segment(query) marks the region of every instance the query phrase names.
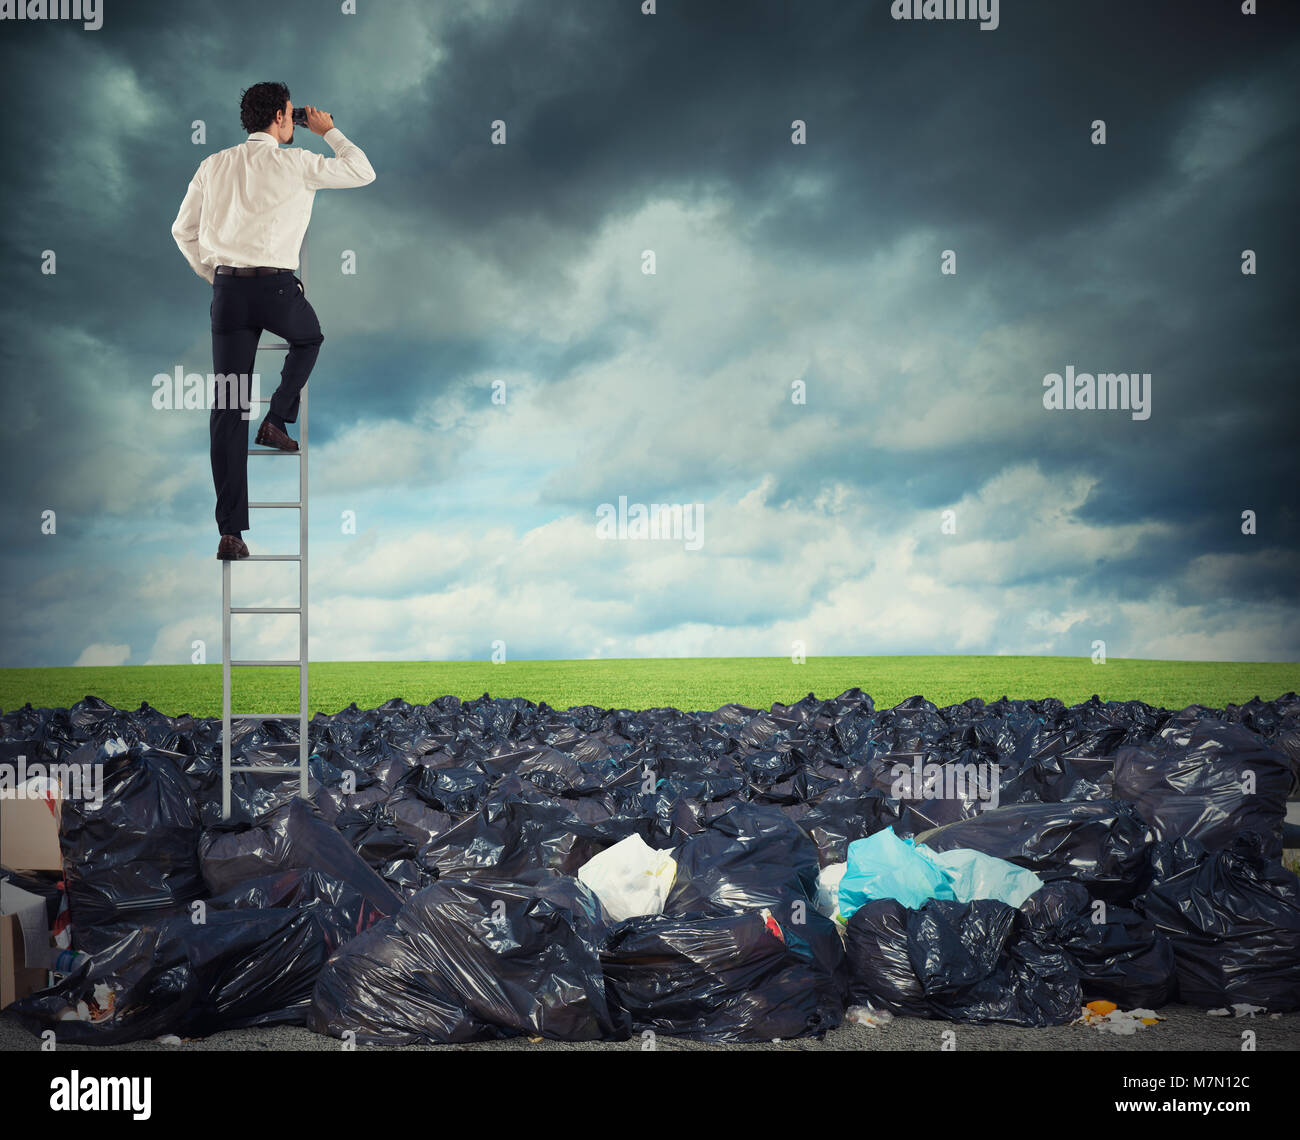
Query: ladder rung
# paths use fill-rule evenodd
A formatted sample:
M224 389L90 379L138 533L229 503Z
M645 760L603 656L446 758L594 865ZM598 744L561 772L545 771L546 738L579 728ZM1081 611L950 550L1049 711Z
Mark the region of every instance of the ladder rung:
M231 714L231 720L262 720L285 719L302 719L302 712L293 712L291 713L247 713Z
M231 765L230 772L254 772L277 773L292 773L297 774L301 772L301 767L297 765L288 766L278 765L243 765L239 766Z
M301 502L281 501L251 501L246 505L250 508L284 508L301 509Z
M301 607L237 607L231 606L229 612L234 614L301 614Z
M290 660L264 659L251 659L247 660L232 660L228 663L233 667L240 666L270 666L293 667L302 667L304 663L298 659Z
M254 449L248 449L248 455L277 455L298 456L303 454L303 449L292 451L285 451L273 448L258 448Z
M277 343L272 343L268 344L260 344L256 347L258 351L287 351L291 347L287 344Z
M298 561L302 560L300 555L293 555L282 554L278 555L250 555L245 558L232 561L234 561Z

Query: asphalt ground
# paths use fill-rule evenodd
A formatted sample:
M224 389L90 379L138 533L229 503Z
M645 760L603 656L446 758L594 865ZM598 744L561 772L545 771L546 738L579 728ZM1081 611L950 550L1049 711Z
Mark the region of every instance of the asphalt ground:
M1210 1016L1202 1009L1171 1004L1155 1012L1165 1020L1125 1037L1081 1025L1038 1028L966 1024L900 1017L880 1029L849 1024L828 1032L821 1040L806 1038L748 1044L706 1044L656 1034L652 1047L660 1051L723 1051L743 1053L769 1051L917 1051L953 1048L960 1051L1133 1052L1241 1052L1244 1030L1253 1032L1256 1051L1300 1051L1300 1013L1235 1017ZM294 1025L224 1031L202 1039L184 1040L178 1045L150 1039L117 1046L58 1045L59 1051L161 1051L169 1053L219 1051L340 1051L342 1042ZM520 1038L466 1044L393 1047L358 1046L359 1050L394 1053L475 1051L540 1052L567 1051L619 1052L646 1048L650 1043L637 1036L626 1042L568 1042ZM37 1050L40 1041L8 1017L0 1017L0 1051Z

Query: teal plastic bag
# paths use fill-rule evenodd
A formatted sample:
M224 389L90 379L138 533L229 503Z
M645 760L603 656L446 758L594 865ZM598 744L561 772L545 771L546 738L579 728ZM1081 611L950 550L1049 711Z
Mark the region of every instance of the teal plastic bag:
M848 844L847 866L838 888L839 915L846 921L857 909L874 899L895 899L903 906L915 910L931 898L964 902L987 898L996 899L1017 908L1043 884L1036 874L1003 860L966 848L939 853L896 836L891 827Z
M930 852L931 858L945 870L950 888L958 902L967 902L976 899L997 899L1017 908L1042 886L1042 880L1033 872L996 857L971 849L954 849L946 852ZM930 851L922 845L917 850Z
M954 899L946 869L936 861L936 852L916 847L911 839L903 840L894 835L892 826L849 844L847 852L847 868L840 882L838 899L840 915L846 920L859 908L874 899L895 899L907 908L917 909L929 898Z

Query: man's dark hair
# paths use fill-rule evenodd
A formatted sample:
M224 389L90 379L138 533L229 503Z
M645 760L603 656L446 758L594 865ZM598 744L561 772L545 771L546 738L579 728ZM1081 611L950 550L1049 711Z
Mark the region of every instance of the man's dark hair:
M283 110L290 97L289 89L285 84L276 82L262 82L254 85L243 92L241 99L241 121L245 131L250 133L264 130L274 122L277 113Z

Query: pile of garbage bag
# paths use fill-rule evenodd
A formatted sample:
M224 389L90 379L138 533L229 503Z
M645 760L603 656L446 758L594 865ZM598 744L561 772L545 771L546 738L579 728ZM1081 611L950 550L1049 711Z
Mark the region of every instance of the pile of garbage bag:
M74 923L86 929L155 911L170 909L205 894L198 849L202 828L198 803L180 762L184 758L167 750L139 745L103 759L103 799L68 799L61 811L60 837L68 902ZM85 757L70 759L71 763L85 763Z
M32 1030L53 1029L61 1042L88 1044L114 1044L163 1035L204 1036L218 1030L275 1024L303 1024L318 976L333 950L352 937L328 906L315 902L287 907L211 909L200 925L188 913L156 915L99 929L95 953L53 987L22 999L8 1007Z
M1157 1008L1174 1000L1176 989L1172 943L1152 919L1128 908L1107 904L1091 895L1083 883L1060 881L1046 885L1020 907L1027 925L1066 951L1078 972L1084 1002L1109 1000L1121 1009Z
M1168 878L1154 882L1144 899L1145 913L1168 938L1172 947L1180 998L1191 1004L1215 1007L1248 1003L1276 1012L1300 1008L1300 886L1295 875L1267 855L1268 841L1253 832L1244 832L1227 848L1194 856L1188 865Z
M574 1041L625 1039L631 1034L628 1016L609 999L598 950L605 933L605 920L595 895L576 879L545 867L508 877L489 872L443 878L415 894L400 911L347 943L321 971L308 1024L319 1032L342 1036L350 1031L361 1044L448 1043L527 1035Z
M1281 863L1284 811L1300 770L1300 697L1166 711L1137 701L972 700L942 709L918 696L882 710L859 688L835 697L755 709L733 704L709 711L555 708L521 699L438 700L319 714L311 721L309 798L284 774L233 773L233 818L222 821L220 720L116 708L92 696L67 709L22 708L0 715L0 758L102 771L103 798L64 797L59 818L64 894L39 881L52 911L61 908L76 966L5 1012L63 1040L105 1043L267 1024L297 1024L364 1044L446 1043L520 1036L616 1041L653 1032L715 1042L824 1035L854 1005L895 1015L1036 1026L1068 1023L1092 999L1148 1009L1177 1000L1210 1008L1245 1002L1279 1012L1300 1008L1300 883ZM233 731L234 763L273 766L296 760L296 723L243 721Z
M861 906L848 921L846 936L851 981L848 995L852 1004L883 1009L892 1014L975 1023L1004 1023L1029 1026L1059 1025L1076 1019L1083 1001L1080 975L1070 953L1045 932L1024 921L1018 910L997 899L952 900L930 899L914 910L892 899L878 899Z

